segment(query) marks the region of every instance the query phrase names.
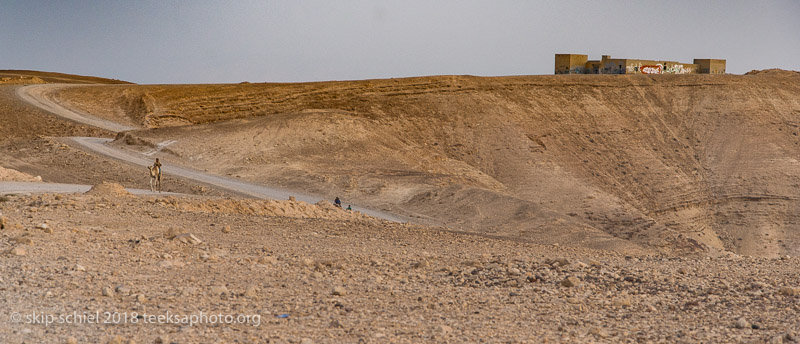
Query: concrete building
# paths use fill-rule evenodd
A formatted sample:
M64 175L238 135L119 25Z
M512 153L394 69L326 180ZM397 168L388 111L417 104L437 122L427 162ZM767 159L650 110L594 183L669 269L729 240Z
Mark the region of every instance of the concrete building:
M642 60L636 59L616 59L604 54L600 60L588 60L588 55L574 54L555 54L555 74L725 74L726 59L695 59L691 64L672 61Z

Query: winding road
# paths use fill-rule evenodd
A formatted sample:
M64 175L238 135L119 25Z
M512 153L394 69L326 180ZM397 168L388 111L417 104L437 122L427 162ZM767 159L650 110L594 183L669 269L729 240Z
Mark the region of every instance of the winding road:
M325 198L320 196L306 194L285 189L273 188L258 184L212 174L191 168L172 165L168 161L164 161L163 173L192 180L241 194L257 198L283 200L293 196L299 201L314 204ZM59 88L73 86L64 84L48 84L44 85L32 85L19 87L16 93L20 99L58 116L77 122L115 132L134 130L138 128L120 124L69 109L56 102L52 96L52 92ZM146 154L127 151L115 148L105 144L113 140L104 138L84 137L70 137L71 140L92 152L143 167L149 166L153 159ZM67 184L37 183L51 186L38 186L36 191L30 189L26 191L20 188L19 192L85 192L89 186L77 185L70 187L63 186ZM396 222L409 222L410 218L352 204L353 210L378 218ZM133 193L141 193L137 190L133 189Z

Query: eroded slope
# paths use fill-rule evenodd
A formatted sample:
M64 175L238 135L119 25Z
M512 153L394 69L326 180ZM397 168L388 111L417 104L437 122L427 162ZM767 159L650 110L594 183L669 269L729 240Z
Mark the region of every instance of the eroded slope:
M800 77L795 73L779 71L755 75L627 76L438 77L296 84L268 84L92 87L64 89L59 97L74 106L97 115L128 117L149 129L122 135L119 144L178 140L167 147L174 160L246 179L337 195L444 221L448 225L470 231L542 242L559 242L617 249L643 247L671 250L724 249L757 255L797 254L798 230L797 211L800 98Z

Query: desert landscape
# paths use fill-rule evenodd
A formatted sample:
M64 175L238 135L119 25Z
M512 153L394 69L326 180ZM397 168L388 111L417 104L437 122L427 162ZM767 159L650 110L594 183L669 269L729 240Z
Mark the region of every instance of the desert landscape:
M617 343L746 342L789 343L799 341L800 197L800 72L764 69L741 75L570 75L498 77L444 76L328 82L179 85L138 85L112 79L30 71L0 71L0 251L2 303L0 338L8 343L245 343L588 342ZM147 167L157 157L164 163L163 193L151 192ZM336 196L353 211L334 207Z

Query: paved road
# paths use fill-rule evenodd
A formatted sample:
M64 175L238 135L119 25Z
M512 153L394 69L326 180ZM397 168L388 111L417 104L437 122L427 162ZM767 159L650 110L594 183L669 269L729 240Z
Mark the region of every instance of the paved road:
M164 159L162 171L165 175L172 175L193 180L252 197L282 200L286 200L293 195L297 200L313 204L318 202L324 198L320 196L306 194L289 190L269 187L262 185L216 175L186 167L174 166ZM18 96L23 100L52 113L71 120L98 127L114 132L137 129L84 114L80 114L62 106L46 95L54 88L61 87L66 87L70 85L32 85L21 87L17 90ZM152 163L152 158L144 154L117 149L106 144L111 139L87 137L72 137L71 140L95 153L141 166L143 175L147 173L145 168ZM396 222L408 222L410 218L353 204L352 209L374 217Z
M42 193L84 193L90 190L92 186L88 185L52 183L34 182L24 182L0 181L0 195L11 194ZM142 189L125 188L127 191L133 194L142 195L178 195L180 194L167 192L160 193Z

